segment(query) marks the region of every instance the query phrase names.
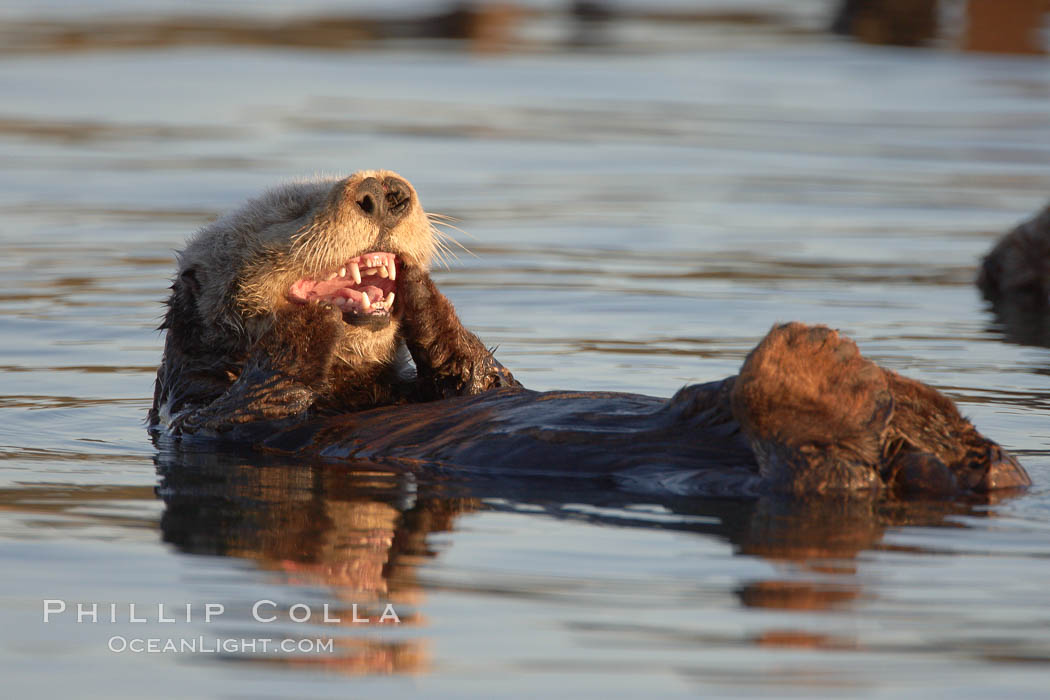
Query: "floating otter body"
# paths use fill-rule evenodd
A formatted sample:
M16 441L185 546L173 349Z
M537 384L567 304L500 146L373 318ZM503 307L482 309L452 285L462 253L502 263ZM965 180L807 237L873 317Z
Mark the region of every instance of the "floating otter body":
M1050 309L1050 203L1039 214L1017 226L1000 239L982 261L977 282L985 297L1000 307L1006 306L1023 310L1044 311Z
M535 392L524 389L459 318L426 273L440 241L409 182L388 171L365 171L344 179L299 183L276 189L202 230L182 252L164 325L168 333L149 424L174 436L217 438L302 458L407 460L463 470L480 469L610 478L661 487L688 485L689 492L713 494L875 492L947 495L1026 486L1031 482L1021 466L995 443L981 436L945 396L863 359L853 342L824 327L792 323L775 327L749 355L739 375L717 382L686 387L670 399L606 392Z

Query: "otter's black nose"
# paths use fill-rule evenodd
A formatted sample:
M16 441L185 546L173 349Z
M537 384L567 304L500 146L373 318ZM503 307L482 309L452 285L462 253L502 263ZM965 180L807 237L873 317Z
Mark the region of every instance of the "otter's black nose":
M378 219L382 217L383 194L382 188L379 182L374 178L366 178L359 183L354 192L354 200L361 213L368 217Z
M406 182L398 178L388 177L381 182L377 179L369 177L361 181L355 189L353 198L356 206L362 214L377 221L387 229L395 225L410 211L412 200L412 190Z

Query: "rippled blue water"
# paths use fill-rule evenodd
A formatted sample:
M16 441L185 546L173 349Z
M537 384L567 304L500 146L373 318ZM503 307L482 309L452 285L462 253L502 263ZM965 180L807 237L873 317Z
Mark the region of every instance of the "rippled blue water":
M737 41L698 40L672 49L567 51L553 47L492 55L436 44L396 43L366 50L188 44L120 49L14 51L0 54L0 568L0 668L9 697L335 697L372 695L632 697L642 695L940 697L1041 696L1050 678L1050 489L1050 332L996 318L972 287L976 261L998 235L1042 205L1050 192L1050 72L1044 59L861 47L822 36L743 28ZM681 385L730 375L774 321L825 322L852 334L869 357L953 395L982 431L1021 456L1037 485L1025 496L998 504L877 509L687 500L491 479L462 483L361 468L266 463L241 456L158 452L143 430L162 339L156 330L176 250L196 227L264 187L292 177L373 167L396 169L414 182L426 208L460 218L458 239L472 251L434 275L468 323L531 388L599 388L668 395ZM133 654L108 651L110 637L200 637L336 638L333 654ZM43 599L119 604L118 621L76 624L70 613L42 622ZM374 619L387 601L404 617L400 626L319 623L323 604L349 619L354 602ZM309 623L253 621L250 608L258 600L311 606ZM194 607L192 622L159 623L156 604ZM225 613L208 624L199 617L206 602L225 604ZM127 621L131 602L146 606L147 624Z

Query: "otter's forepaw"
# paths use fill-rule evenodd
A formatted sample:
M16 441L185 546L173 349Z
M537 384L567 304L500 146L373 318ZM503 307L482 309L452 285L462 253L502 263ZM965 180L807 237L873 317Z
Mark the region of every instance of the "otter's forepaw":
M403 296L401 326L402 336L416 366L420 394L428 399L475 394L495 388L521 386L475 335L464 328L451 303L438 289L424 269L416 267L406 267L404 272L399 274L399 301Z
M425 269L414 265L407 265L400 268L398 273L397 300L394 311L395 316L400 318L403 324L419 324L434 312L436 287Z

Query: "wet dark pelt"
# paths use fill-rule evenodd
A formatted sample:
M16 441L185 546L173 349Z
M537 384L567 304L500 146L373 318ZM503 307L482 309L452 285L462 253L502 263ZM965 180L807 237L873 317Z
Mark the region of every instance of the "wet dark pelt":
M1016 309L1043 312L1050 311L1050 203L1043 210L1030 219L1019 224L999 240L982 261L977 282L985 297L994 303L998 309Z
M827 328L794 323L775 327L747 358L738 377L683 388L671 399L606 392L535 392L524 389L459 318L427 273L437 236L411 185L394 173L368 170L345 179L301 183L272 191L202 230L182 252L164 324L167 338L149 422L158 434L180 439L220 439L298 458L389 460L461 470L504 471L604 479L613 484L713 495L862 493L943 497L1028 486L1029 480L1021 465L962 418L951 401L931 388L881 368L861 356L854 343Z

